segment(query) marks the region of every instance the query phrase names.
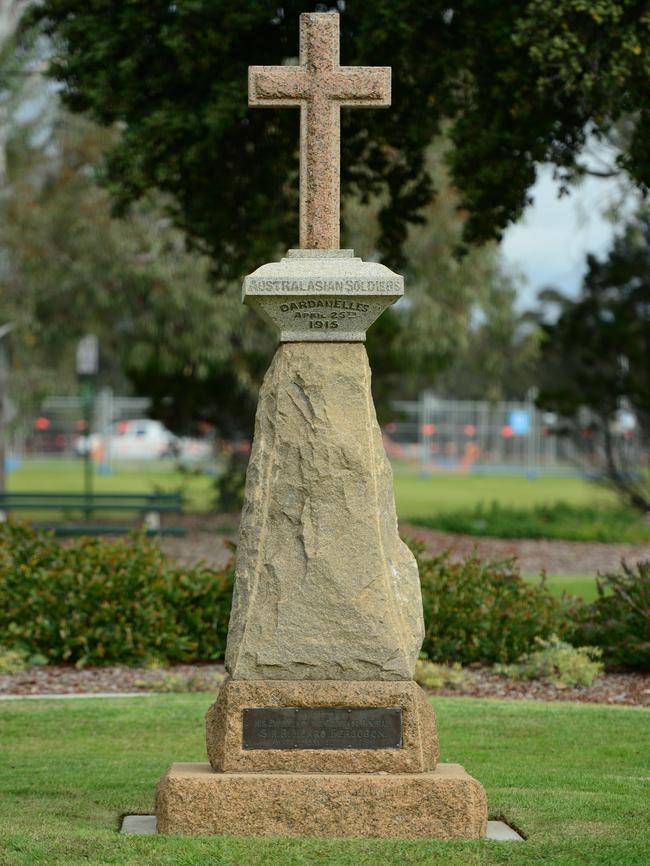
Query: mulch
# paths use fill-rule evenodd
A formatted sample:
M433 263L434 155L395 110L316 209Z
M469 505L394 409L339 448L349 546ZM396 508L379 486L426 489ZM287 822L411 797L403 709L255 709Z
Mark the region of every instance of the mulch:
M0 695L83 694L126 693L168 691L217 691L224 677L224 665L212 664L178 665L165 668L142 668L122 666L91 667L78 669L73 665L45 665L31 667L19 672L10 674L0 674Z
M450 696L462 695L472 697L507 699L527 699L549 701L575 701L589 703L650 707L650 674L634 673L606 673L600 677L589 687L559 687L541 680L527 681L514 681L496 673L487 667L472 671L474 675L474 683L459 689L438 689L435 694Z
M403 538L421 541L429 553L434 555L448 549L454 559L462 559L475 552L480 558L501 560L516 557L523 573L528 574L593 574L617 570L623 559L631 563L650 559L650 544L609 544L594 542L574 542L551 539L508 539L452 534L406 523L400 523L400 533ZM238 514L228 515L186 515L180 520L187 526L188 534L183 538L166 537L161 540L161 546L165 553L183 563L189 565L202 561L212 567L222 567L233 554L229 545L237 540Z
M428 552L434 554L448 549L454 558L463 558L476 551L479 558L499 560L516 557L524 574L541 574L542 570L549 574L595 574L618 570L623 559L631 563L650 559L650 544L610 544L595 542L575 542L552 539L509 539L473 536L448 533L410 524L400 524L400 532L403 538L414 539L423 543Z
M173 691L217 692L224 675L224 666L216 664L179 665L168 668L151 669L126 667L122 666L78 669L73 666L37 666L12 674L0 674L0 695L86 694ZM650 674L630 673L606 673L587 688L559 688L543 681L522 682L512 681L486 668L471 669L472 682L458 688L447 688L428 692L433 695L460 696L507 699L527 699L551 701L575 701L600 704L650 707Z

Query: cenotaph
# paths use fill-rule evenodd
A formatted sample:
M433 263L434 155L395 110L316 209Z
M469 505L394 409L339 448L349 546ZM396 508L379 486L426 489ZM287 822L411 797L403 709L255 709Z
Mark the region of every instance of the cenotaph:
M243 299L277 327L281 342L260 391L236 560L236 581L225 660L229 676L205 719L209 763L174 763L158 783L156 808L159 833L294 836L484 838L487 816L484 788L457 764L439 764L435 714L413 675L424 632L418 565L398 534L391 470L383 448L370 390L370 372L364 342L366 329L403 293L403 279L380 264L364 262L339 246L340 106L387 106L390 102L391 69L339 66L339 14L318 13L300 15L300 65L249 68L249 105L301 107L300 182L300 249L293 249L279 262L264 265L244 280Z

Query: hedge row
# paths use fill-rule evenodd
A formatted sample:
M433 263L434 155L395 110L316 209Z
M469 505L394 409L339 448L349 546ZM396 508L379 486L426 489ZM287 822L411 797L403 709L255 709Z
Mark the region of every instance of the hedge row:
M51 534L36 532L27 526L8 523L0 526L0 644L47 657L49 662L73 662L80 665L125 664L223 658L234 578L232 565L221 570L177 565L162 554L156 541L141 535L110 541L84 537L62 546Z
M589 605L574 605L570 619L569 638L574 645L588 645L602 647L604 661L611 667L636 669L650 671L650 560L633 565L623 562L620 572L601 575L597 580L598 596L595 602Z
M79 665L130 664L222 659L224 654L234 579L233 562L222 569L183 566L163 556L156 541L140 535L109 541L81 537L63 546L50 535L19 524L0 524L0 646L46 657L50 663L71 662ZM534 586L524 581L514 560L493 563L471 557L462 562L452 562L448 553L430 558L416 547L421 578L426 627L423 651L434 661L470 663L511 663L534 648L536 640L559 634L578 644L601 645L605 662L650 668L650 564L602 580L600 595L595 605L562 603L550 595L543 583Z

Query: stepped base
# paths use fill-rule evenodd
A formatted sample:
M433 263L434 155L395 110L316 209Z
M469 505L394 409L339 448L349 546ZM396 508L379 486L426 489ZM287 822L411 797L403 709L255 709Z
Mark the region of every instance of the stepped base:
M484 838L487 830L487 807L484 788L458 764L441 764L432 772L404 774L243 773L215 773L208 763L174 763L159 782L156 797L157 828L160 833L250 836L286 836L400 838Z

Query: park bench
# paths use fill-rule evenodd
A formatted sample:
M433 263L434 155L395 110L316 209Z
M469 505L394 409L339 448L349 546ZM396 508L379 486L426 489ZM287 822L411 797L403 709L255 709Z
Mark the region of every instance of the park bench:
M30 492L10 492L0 493L0 519L4 521L11 512L31 512L56 511L62 513L82 513L87 520L96 513L117 512L121 514L134 513L143 515L143 524L148 535L186 535L183 527L165 526L161 524L161 514L181 514L183 510L183 497L179 492L129 493L66 493L34 491ZM100 524L86 522L82 524L63 524L34 522L35 527L55 530L56 535L64 536L85 535L117 535L130 531L133 527L128 525Z

